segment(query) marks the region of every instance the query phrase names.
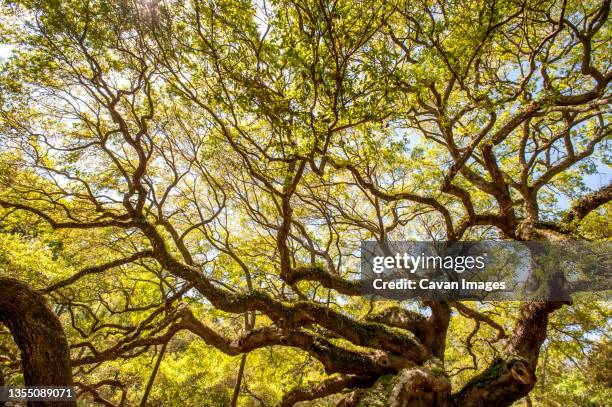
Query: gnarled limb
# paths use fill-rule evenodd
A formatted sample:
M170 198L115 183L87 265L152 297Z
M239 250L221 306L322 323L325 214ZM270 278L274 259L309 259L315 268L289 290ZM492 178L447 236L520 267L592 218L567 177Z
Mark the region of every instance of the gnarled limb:
M474 378L464 386L462 390L453 397L454 405L463 406L484 407L493 405L498 406L509 406L519 399L523 397L532 389L535 384L536 378L528 362L524 359L514 356L508 356L505 358L499 357L482 373Z
M368 390L361 396L359 401L356 405L360 407L368 407L374 405L382 405L392 407L442 407L451 405L450 393L451 389L450 382L438 360L433 358L425 365L404 369L395 376L383 376Z
M43 296L26 284L14 279L6 278L0 278L0 322L7 326L21 352L25 386L69 386L73 385L69 348L64 332L59 320L55 314L48 306ZM77 405L73 402L30 401L27 406L36 407L44 407Z
M546 331L550 314L562 306L564 302L553 302L538 301L525 303L520 308L520 314L512 336L505 356L497 358L488 368L465 385L462 390L453 396L454 401L457 405L466 406L508 406L517 400L525 396L534 387L536 380L535 371L541 346L546 337Z
M280 405L282 407L291 407L296 403L302 401L313 400L337 393L347 388L363 388L371 386L376 380L376 376L362 376L349 374L328 379L318 384L308 387L294 389L285 395Z
M604 204L612 200L612 184L610 184L574 202L569 212L567 213L562 222L564 226L563 227L567 229L571 229L575 222L579 222L587 216L592 211Z
M286 278L286 282L290 285L300 281L314 281L318 282L325 287L333 289L342 294L354 296L361 294L361 282L357 280L355 281L348 280L333 274L321 266L304 266L296 268L291 272L290 277Z

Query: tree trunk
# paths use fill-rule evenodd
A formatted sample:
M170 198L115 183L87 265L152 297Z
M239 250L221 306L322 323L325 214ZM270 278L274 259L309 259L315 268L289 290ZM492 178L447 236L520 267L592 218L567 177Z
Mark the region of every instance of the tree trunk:
M21 352L24 380L26 386L73 386L69 348L64 332L59 320L55 314L48 306L43 296L26 284L13 279L5 278L0 278L0 322L7 326ZM30 401L27 405L31 407L47 407L76 405L75 402Z

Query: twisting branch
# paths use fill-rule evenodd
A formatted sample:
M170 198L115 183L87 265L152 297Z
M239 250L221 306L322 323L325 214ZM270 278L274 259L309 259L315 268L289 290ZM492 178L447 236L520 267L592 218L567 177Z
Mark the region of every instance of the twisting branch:
M133 254L133 255L96 266L84 269L70 277L54 284L41 290L42 292L49 293L70 285L88 275L101 273L110 269L135 262L136 260L153 257L153 251L142 251Z
M306 387L294 389L284 395L280 405L282 407L291 407L297 402L313 400L335 394L347 388L366 388L372 385L376 380L376 376L341 375L340 376L327 379L321 383Z

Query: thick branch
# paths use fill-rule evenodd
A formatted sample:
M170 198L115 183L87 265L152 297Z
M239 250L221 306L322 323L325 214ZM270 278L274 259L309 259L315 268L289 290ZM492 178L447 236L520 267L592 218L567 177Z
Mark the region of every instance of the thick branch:
M335 394L347 388L366 388L372 385L376 380L376 376L341 375L341 376L328 379L318 384L308 387L297 388L292 390L284 396L280 406L283 407L292 407L296 402L313 400Z
M67 341L59 319L48 306L43 296L25 284L16 280L7 278L0 278L0 322L8 327L21 353L25 386L69 386L73 384L69 350ZM73 402L49 402L34 401L28 402L28 406L43 407L77 405Z
M596 209L600 206L612 200L612 183L604 187L574 202L570 210L564 218L562 222L568 228L576 222L579 222L587 216L592 211Z
M294 269L290 275L290 277L285 280L288 284L292 285L300 281L315 281L327 288L333 289L342 294L353 296L360 295L361 293L361 285L360 281L351 281L331 273L326 269L320 266L305 266Z

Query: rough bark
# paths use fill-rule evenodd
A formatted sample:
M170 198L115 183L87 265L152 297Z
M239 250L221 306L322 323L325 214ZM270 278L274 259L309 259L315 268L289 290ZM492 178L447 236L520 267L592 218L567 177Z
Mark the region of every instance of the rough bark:
M289 407L298 402L312 400L338 393L344 389L349 388L363 388L371 386L376 380L375 376L342 375L338 377L334 377L326 380L319 384L308 387L294 389L285 395L279 407ZM341 402L339 406L349 407L356 404L348 404L346 400L343 405Z
M484 407L493 405L498 406L510 406L517 400L525 396L533 387L535 383L535 375L533 370L527 361L520 357L513 355L498 358L482 373L473 379L457 394L453 398L454 405L458 406L475 407Z
M453 397L455 404L459 406L509 406L517 400L527 395L535 385L536 379L535 372L541 346L545 339L550 314L561 307L565 302L554 302L539 301L525 303L521 306L518 320L505 355L496 359L484 372L477 376L464 386L462 390Z
M59 320L55 314L48 306L43 296L26 284L13 279L5 278L0 278L0 322L7 326L21 352L24 380L26 386L69 386L73 385L69 348L64 332ZM73 402L51 402L33 401L28 403L28 407L47 407L77 405Z
M582 198L577 200L572 206L570 210L566 215L563 220L564 227L567 229L572 229L573 224L582 220L592 211L612 200L612 183Z
M357 406L362 407L378 406L399 407L438 407L451 406L451 384L444 371L441 361L432 358L426 365L405 369L395 376L389 375L381 377L373 386L360 396Z

